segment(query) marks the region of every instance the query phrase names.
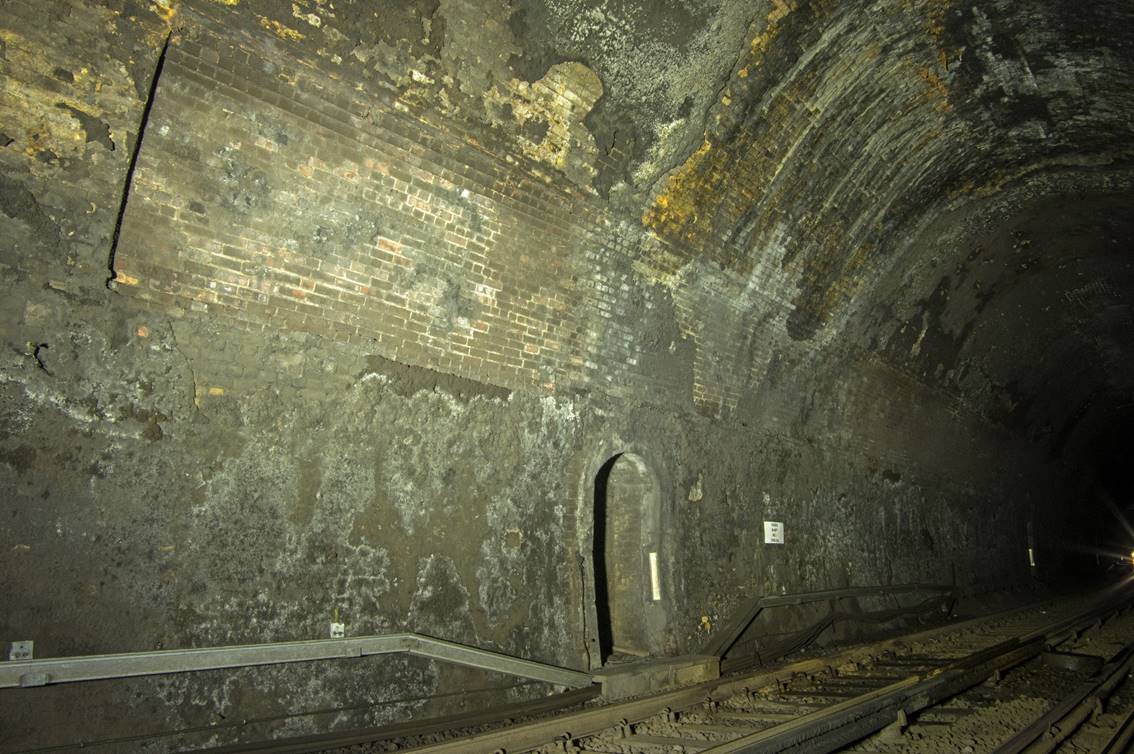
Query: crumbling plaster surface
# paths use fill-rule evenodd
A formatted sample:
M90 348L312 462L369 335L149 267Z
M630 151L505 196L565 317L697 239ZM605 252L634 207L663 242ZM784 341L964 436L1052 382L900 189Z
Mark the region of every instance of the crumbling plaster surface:
M579 420L570 404L532 397L456 399L447 392L394 393L388 377L361 364L345 388L316 401L278 381L236 398L213 396L196 405L188 359L222 333L194 328L196 336L175 344L169 323L146 319L147 325L118 321L123 343L112 345L93 329L71 322L79 346L44 365L12 355L4 366L5 426L10 445L4 456L11 521L6 528L4 580L14 608L6 613L5 634L34 635L42 656L273 641L326 636L330 621L345 622L351 635L410 630L560 664L576 663L578 629L558 597L576 588L564 568L567 508L541 502L568 498L566 491L549 489L546 469L562 465L577 437ZM364 670L331 669L278 675L294 698L316 702L333 687L358 699L369 686ZM240 680L209 674L171 681L167 692L217 700L215 711L181 706L169 724L191 725L229 711L229 688ZM405 666L401 690L429 694L445 671L395 660L381 667L384 675ZM140 397L102 394L110 385L144 394L147 387L129 376L132 367L158 375L167 363L171 384L155 386L167 401L153 406ZM122 372L67 381L68 356L77 365L113 364ZM262 345L265 359L283 344Z
M617 148L620 158L597 179L601 191L643 189L676 164L691 147L742 46L745 29L758 11L754 4L724 0L709 2L648 3L602 0L575 0L566 3L538 1L520 4L509 21L524 45L523 55L515 62L522 75L531 79L556 59L581 60L596 71L604 83L604 97L586 121L602 149L609 153Z

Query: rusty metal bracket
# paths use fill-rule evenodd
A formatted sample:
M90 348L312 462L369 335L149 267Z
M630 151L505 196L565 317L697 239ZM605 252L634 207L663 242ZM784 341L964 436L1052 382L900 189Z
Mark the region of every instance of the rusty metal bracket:
M856 587L787 595L760 596L749 601L729 622L713 635L699 654L723 657L732 648L760 613L767 608L783 606L790 606L852 598L904 593L921 591L938 592L946 595L952 592L954 588L948 585L941 585L914 583L914 584Z

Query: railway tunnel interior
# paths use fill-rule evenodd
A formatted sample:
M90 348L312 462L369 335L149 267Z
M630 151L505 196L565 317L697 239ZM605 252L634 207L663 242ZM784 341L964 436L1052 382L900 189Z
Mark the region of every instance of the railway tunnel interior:
M952 585L963 598L1047 585L1081 586L1129 567L1134 463L1134 171L1134 16L1128 2L725 0L398 0L389 2L228 0L7 1L0 22L0 265L4 269L0 325L1 642L33 641L36 658L221 646L411 631L573 669L593 670L616 655L696 653L754 596L921 582ZM547 687L409 655L0 689L6 751L106 739L122 749L160 751L422 718L542 695Z

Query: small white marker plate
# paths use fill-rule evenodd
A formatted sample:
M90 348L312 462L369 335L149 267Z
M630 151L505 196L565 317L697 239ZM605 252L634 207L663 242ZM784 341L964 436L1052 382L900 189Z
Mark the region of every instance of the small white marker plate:
M784 525L782 522L768 521L764 521L764 542L767 544L784 544Z
M651 551L648 556L651 576L651 594L653 602L661 600L660 572L657 552Z
M34 653L34 642L30 640L11 642L8 659L10 661L21 661L33 659Z
M345 638L345 624L343 623L332 622L330 625L330 638Z

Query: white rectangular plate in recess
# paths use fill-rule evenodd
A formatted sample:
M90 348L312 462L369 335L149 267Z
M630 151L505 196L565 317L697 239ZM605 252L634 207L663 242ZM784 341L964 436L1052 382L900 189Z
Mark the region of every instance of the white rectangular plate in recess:
M652 601L658 601L661 599L660 576L657 552L650 552L649 557L651 583Z

